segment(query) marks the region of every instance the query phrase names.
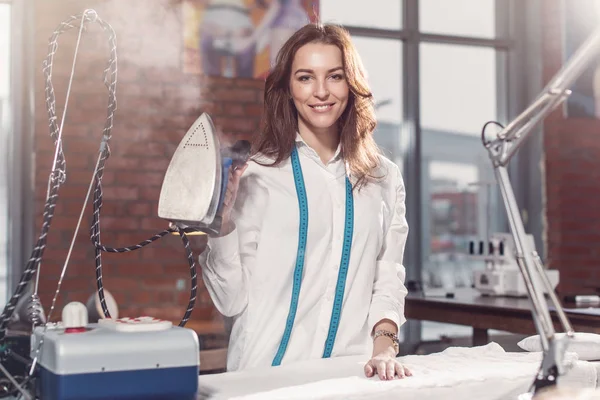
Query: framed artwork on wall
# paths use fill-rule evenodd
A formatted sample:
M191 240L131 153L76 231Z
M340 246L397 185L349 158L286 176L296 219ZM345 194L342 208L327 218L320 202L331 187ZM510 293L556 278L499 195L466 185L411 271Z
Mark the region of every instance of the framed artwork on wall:
M318 14L318 0L185 0L182 7L184 48L183 61L184 73L226 77L233 78L261 78L265 77L283 43L298 29L308 23L316 21Z

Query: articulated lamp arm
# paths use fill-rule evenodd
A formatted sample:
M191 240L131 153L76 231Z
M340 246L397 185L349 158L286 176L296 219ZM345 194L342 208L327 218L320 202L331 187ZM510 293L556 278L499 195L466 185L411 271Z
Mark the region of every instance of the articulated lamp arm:
M600 28L597 28L577 50L565 65L555 75L529 107L525 110L498 133L497 138L483 144L491 152L493 164L506 166L534 127L566 99L572 93L569 89L574 82L600 53Z
M506 167L533 128L566 99L572 92L568 89L600 52L600 28L597 28L579 48L564 67L557 73L531 105L498 133L495 139L486 142L482 132L483 143L489 154L507 213L511 232L514 238L518 264L526 286L531 302L533 320L541 341L543 352L543 357L541 366L532 388L534 393L543 387L555 385L559 376L565 373L563 363L568 341L573 335L573 330L546 274L539 256L526 239L526 233ZM550 315L548 301L544 295L545 291L549 296L550 300L557 312L561 324L566 334L563 338L558 339L555 334L554 326Z

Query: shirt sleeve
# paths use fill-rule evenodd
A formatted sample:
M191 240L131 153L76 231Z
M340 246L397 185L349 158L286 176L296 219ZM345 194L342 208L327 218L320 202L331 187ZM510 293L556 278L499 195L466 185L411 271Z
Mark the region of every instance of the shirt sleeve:
M385 236L383 245L377 260L371 305L369 312L369 318L370 332L372 333L375 325L385 318L394 322L398 328L406 321L404 314L405 298L408 292L404 284L406 275L403 260L405 246L408 233L408 226L405 215L405 188L400 171L396 165L395 174L395 201L391 223Z
M260 233L263 211L267 201L267 189L259 183L257 175L250 172L249 167L240 180L237 198L232 211L232 220L235 227L233 231L227 235L220 237L209 237L206 248L199 258L205 285L216 308L225 316L230 317L240 314L245 308L248 302L249 284L252 268L255 261Z

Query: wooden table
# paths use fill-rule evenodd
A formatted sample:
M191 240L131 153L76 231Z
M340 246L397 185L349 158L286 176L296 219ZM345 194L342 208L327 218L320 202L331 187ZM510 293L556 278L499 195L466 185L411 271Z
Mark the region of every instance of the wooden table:
M536 334L528 299L524 298L496 297L481 296L475 289L461 289L453 291L455 298L446 298L445 296L429 297L419 293L412 293L407 296L405 311L407 319L422 320L470 326L473 328L473 345L482 345L488 343L488 330L492 329L521 334ZM566 313L575 332L583 332L600 333L600 315L593 315ZM563 332L555 312L551 312L557 332ZM570 308L575 308L575 304L564 304L563 307Z

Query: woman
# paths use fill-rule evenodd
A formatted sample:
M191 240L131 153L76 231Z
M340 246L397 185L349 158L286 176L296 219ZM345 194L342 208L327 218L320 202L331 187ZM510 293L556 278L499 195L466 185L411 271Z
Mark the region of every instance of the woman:
M280 50L276 64L266 80L263 130L254 143L254 156L246 166L232 174L224 203L223 228L220 237L211 237L200 261L206 286L218 310L234 319L228 355L228 370L274 365L300 360L334 356L368 354L364 374L388 379L410 375L409 371L396 361L398 329L404 321L405 271L401 263L408 230L405 214L403 181L398 168L379 154L372 135L376 125L372 99L360 59L347 34L342 28L331 25L307 25L292 35Z

